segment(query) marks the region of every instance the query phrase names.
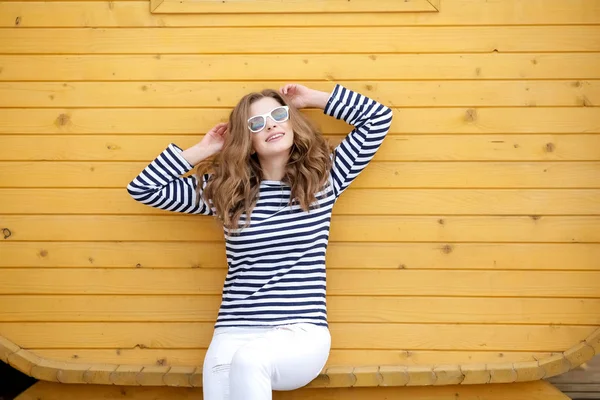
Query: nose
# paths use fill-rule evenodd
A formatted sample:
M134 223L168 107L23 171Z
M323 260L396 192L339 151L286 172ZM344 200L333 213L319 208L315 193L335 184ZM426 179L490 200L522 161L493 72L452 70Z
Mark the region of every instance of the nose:
M266 119L266 124L267 130L271 130L273 128L277 126L277 122L272 118L269 115Z

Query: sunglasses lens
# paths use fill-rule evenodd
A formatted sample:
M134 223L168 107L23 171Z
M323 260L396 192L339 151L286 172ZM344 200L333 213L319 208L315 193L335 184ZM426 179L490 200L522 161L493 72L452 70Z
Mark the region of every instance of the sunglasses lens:
M265 125L265 121L263 117L254 117L249 120L249 129L254 132L257 132L263 129Z
M279 107L272 111L271 115L274 120L278 122L280 122L285 121L288 117L288 113L287 109L283 107Z

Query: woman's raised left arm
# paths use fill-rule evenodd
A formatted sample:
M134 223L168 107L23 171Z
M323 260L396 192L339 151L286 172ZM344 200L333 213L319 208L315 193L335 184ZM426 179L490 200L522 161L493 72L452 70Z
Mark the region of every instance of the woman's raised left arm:
M370 98L337 84L331 93L318 91L298 85L286 85L281 90L284 95L288 95L292 104L302 107L313 107L322 109L325 114L343 120L354 127L335 149L331 173L333 180L335 197L339 197L345 190L366 167L380 147L390 128L393 114L392 109Z

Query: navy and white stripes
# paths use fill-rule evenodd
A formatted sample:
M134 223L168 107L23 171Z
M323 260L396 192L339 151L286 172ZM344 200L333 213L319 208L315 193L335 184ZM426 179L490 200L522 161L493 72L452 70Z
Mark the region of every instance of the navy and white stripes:
M368 164L381 144L390 127L392 116L390 108L340 85L336 85L323 112L355 127L336 148L333 165L329 175L329 184L317 197L319 207L306 212L298 205L288 206L291 193L289 186L279 181L263 180L260 185L259 198L250 216L251 226L238 230L234 236L225 227L224 232L228 271L223 287L222 301L215 327L234 326L271 326L303 322L327 326L325 257L328 241L332 209L337 199ZM128 193L137 201L150 206L170 211L214 216L214 210L202 201L195 207L196 196L195 188L199 183L195 176L180 177L194 168L181 155L181 148L172 143L127 186ZM204 175L201 185L204 189L208 177ZM242 225L247 215L242 214Z

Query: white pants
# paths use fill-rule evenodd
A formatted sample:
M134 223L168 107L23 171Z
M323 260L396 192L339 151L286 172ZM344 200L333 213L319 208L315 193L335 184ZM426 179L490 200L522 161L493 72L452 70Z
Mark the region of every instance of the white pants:
M240 328L234 327L216 328L204 362L203 371L203 388L204 400L272 400L272 390L292 390L305 386L318 376L325 365L328 358L331 344L331 336L327 328L309 324L295 324L277 327L258 327Z

